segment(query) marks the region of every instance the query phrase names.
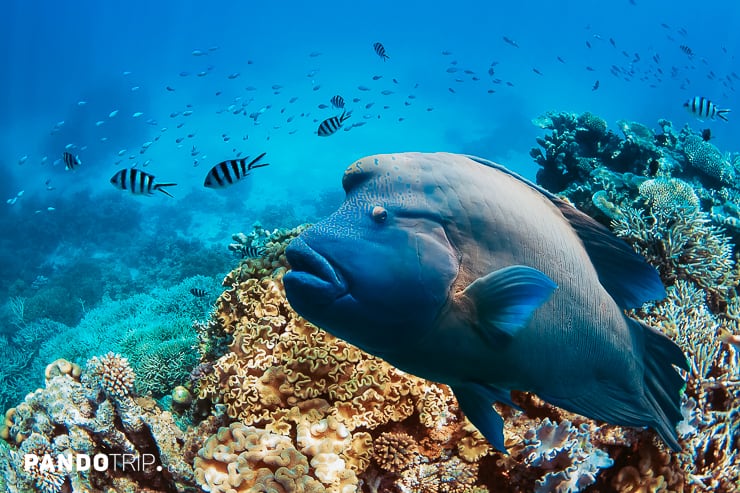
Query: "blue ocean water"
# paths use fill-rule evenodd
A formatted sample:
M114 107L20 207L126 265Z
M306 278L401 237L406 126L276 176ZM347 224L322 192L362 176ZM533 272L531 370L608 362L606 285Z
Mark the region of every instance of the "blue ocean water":
M35 305L26 304L26 318L48 317L72 326L105 296L114 299L175 283L194 275L217 276L234 263L226 248L232 233L250 230L256 220L268 228L287 227L321 217L341 200L340 177L347 164L368 154L419 150L469 153L495 160L532 179L537 168L528 152L542 132L531 120L549 111L590 111L606 119L612 128L618 119L636 121L655 127L661 117L697 129L710 127L718 148L733 149L739 120L700 122L681 106L690 97L705 96L722 108L739 109L737 59L740 42L731 20L740 18L740 5L729 2L704 2L699 10L690 2L618 1L596 6L593 2L366 2L356 5L345 2L145 2L138 0L123 3L27 1L7 1L1 21L0 82L0 143L3 178L0 182L0 300L9 300L3 312L4 333L13 334L11 300L32 300L44 288L57 290ZM265 152L269 165L227 189L203 189L204 176L216 162ZM115 172L132 165L155 176L158 182L176 182L172 195L134 196L108 183ZM341 113L329 101L339 93L353 114L333 136L316 136L320 122ZM68 172L60 160L65 149L80 157L82 165ZM372 47L381 42L390 58L383 60Z

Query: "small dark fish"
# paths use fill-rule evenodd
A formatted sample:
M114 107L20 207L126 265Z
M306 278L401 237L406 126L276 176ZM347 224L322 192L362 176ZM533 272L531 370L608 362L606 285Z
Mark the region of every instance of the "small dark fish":
M63 154L63 161L65 165L65 170L70 171L68 170L73 170L80 165L81 165L81 161L78 156L73 156L70 152L66 151Z
M689 46L682 44L680 47L681 51L687 55L687 56L691 57L694 55L693 51Z
M119 190L127 190L136 195L153 195L154 191L159 191L171 197L173 196L163 187L175 186L175 183L155 183L155 177L152 175L134 168L124 168L116 173L110 180L110 183Z
M558 56L556 57L559 62L564 64L566 63L562 57Z
M322 103L318 105L318 108L321 109L325 109L329 107L329 106L323 103Z
M266 154L264 152L249 162L249 157L240 159L223 161L213 166L206 176L204 183L205 187L214 189L227 187L248 176L251 170L261 167L267 166L271 163L258 163Z
M340 95L334 95L330 100L331 103L335 108L342 109L345 107L345 102L342 96Z
M374 50L378 56L380 56L384 61L389 58L383 45L379 42L375 42L373 45Z
M600 81L598 80L596 80L592 88L592 91L596 91L599 87L600 85Z
M375 81L376 81L382 78L384 76L380 75L376 75L371 78Z
M174 88L168 85L167 87L166 85L166 90L172 92L176 91L175 90Z
M267 249L263 246L250 245L239 249L239 254L244 258L255 258L263 256L267 253Z
M589 48L590 50L591 46L591 45L589 41L585 41L587 42L585 43L588 49Z
M536 68L532 68L533 72L541 76L543 75L541 71Z
M614 39L610 37L609 40L610 44L614 47L616 47L616 44Z
M502 37L504 38L502 38L504 42L514 47L518 48L519 46L515 41L505 36Z
M339 116L334 116L322 121L317 130L318 136L329 136L335 133L341 127L343 122L348 119L351 115L351 111L348 113L344 112Z
M711 130L708 128L704 128L706 129L703 129L701 134L702 138L705 142L708 142L711 138Z
M200 298L204 297L206 295L206 291L204 289L200 288L191 288L189 292L194 296Z
M655 176L660 169L660 161L656 159L651 159L648 168L649 176Z
M725 114L731 111L730 109L720 109L712 102L702 96L696 96L683 104L687 110L699 118L710 118L714 120L715 116L727 122L728 120Z

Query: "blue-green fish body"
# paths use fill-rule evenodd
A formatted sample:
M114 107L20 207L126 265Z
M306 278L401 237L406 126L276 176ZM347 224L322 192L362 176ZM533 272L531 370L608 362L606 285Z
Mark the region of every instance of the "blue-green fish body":
M344 173L345 201L336 212L295 239L285 252L293 270L283 278L288 298L296 311L326 330L412 374L451 386L465 414L498 450L504 450L503 422L491 405L494 401L511 404L510 390L532 391L551 403L586 416L621 425L653 427L673 449L679 448L674 425L680 420L679 395L684 382L672 365L686 368L686 360L679 348L664 335L624 316L623 310L666 295L656 271L608 230L558 198L494 163L462 155L408 153L372 156L352 164Z

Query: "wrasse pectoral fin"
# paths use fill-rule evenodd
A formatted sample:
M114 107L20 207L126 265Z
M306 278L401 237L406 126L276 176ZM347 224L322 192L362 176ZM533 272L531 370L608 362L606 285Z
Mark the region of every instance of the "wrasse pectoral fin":
M473 301L478 311L478 321L481 327L482 336L488 340L497 339L500 335L513 336L528 323L534 310L547 300L557 286L551 279L539 270L521 265L517 265L504 268L477 279L466 288L463 293Z

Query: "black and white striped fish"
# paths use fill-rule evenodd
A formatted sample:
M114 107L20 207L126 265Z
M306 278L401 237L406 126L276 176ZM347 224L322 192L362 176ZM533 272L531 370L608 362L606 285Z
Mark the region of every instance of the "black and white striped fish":
M192 288L191 287L190 292L193 296L200 298L204 297L206 295L206 291L204 289L200 288Z
M384 61L389 58L383 45L379 42L375 42L373 45L374 50L378 56L380 56Z
M344 112L339 116L334 116L322 121L318 128L318 136L329 136L337 132L342 125L342 123L350 117L352 112Z
M224 188L233 184L247 176L251 170L261 167L267 166L271 163L258 163L267 153L263 153L252 160L248 162L249 156L241 159L223 161L214 166L208 173L204 182L204 186L210 188Z
M155 191L159 191L171 197L173 196L163 187L175 186L177 183L155 183L155 177L150 174L134 168L124 168L116 173L109 181L115 187L121 190L127 190L136 195L152 195Z
M330 100L331 104L336 108L339 109L343 109L345 106L345 102L342 96L340 95L334 95Z
M239 249L239 254L243 258L255 258L264 256L267 252L267 250L264 246L252 244Z
M65 170L70 171L68 170L73 170L77 167L81 165L81 161L78 156L76 156L67 151L63 152L63 161L65 165Z
M729 121L725 115L732 110L728 109L720 109L713 103L709 100L701 96L697 96L684 103L684 107L698 118L710 118L714 120L715 116L725 121Z

